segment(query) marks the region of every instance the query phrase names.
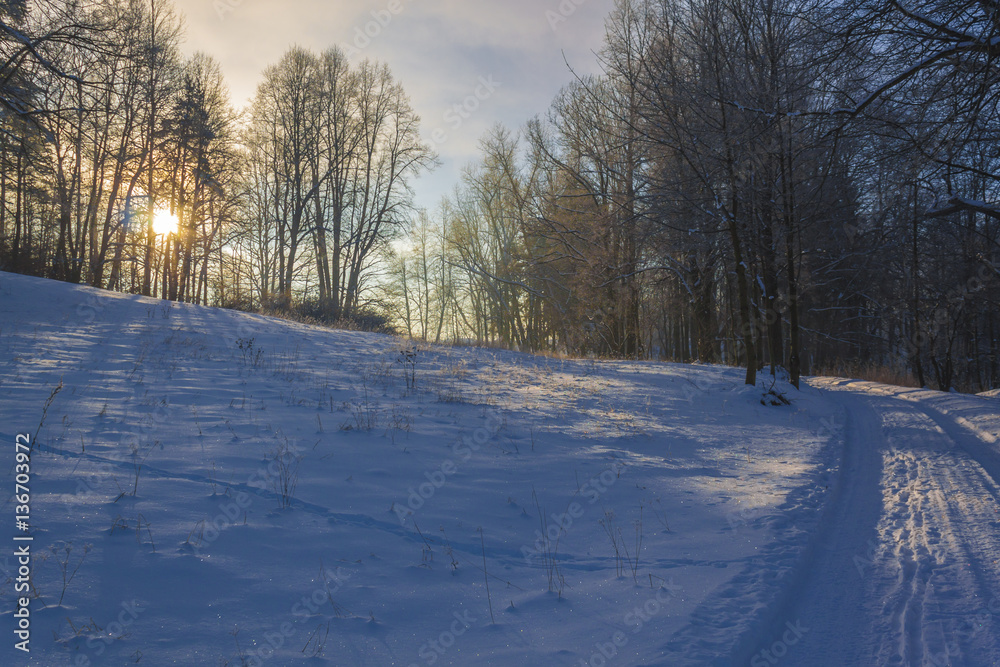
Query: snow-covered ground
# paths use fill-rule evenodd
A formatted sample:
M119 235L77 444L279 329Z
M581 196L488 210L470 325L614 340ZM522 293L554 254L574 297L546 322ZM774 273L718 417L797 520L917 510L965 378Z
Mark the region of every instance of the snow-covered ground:
M1000 665L1000 419L996 400L817 377L800 392L782 385L792 406L763 406L760 388L744 388L740 370L708 366L551 359L494 350L417 346L388 336L321 329L267 318L111 293L0 273L0 414L8 468L0 578L4 624L1 665L794 665ZM31 435L28 509L16 496L17 434ZM16 649L17 601L29 597L30 655ZM31 550L31 582L19 576L17 548ZM28 511L30 532L14 525Z

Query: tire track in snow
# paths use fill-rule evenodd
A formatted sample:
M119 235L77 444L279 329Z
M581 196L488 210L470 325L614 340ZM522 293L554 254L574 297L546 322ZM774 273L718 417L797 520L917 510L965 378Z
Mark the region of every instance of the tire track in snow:
M999 664L1000 648L995 621L975 627L971 620L1000 589L995 565L1000 549L997 527L997 482L979 460L989 461L991 453L982 451L986 444L940 413L935 415L922 401L904 400L891 387L818 379L814 385L852 393L830 395L853 410L844 459L859 449L881 459L880 498L858 498L858 471L845 471L848 506L854 506L861 515L834 512L835 522L822 526L831 549L821 549L801 592L800 602L788 610L788 620L801 621L811 632L778 660L759 659L754 665L932 665L973 666ZM859 547L858 525L849 519L878 517L877 535L869 548ZM768 651L767 638L758 651Z
M869 610L874 624L887 624L881 643L877 648L878 664L891 665L923 665L925 653L932 654L935 641L925 637L925 608L933 602L935 568L947 555L939 543L941 531L938 527L947 519L941 510L935 476L930 474L926 452L920 459L909 451L894 450L885 452L885 479L887 485L883 492L886 514L880 525L879 543L892 551L877 558L876 576L885 580L869 591L876 600L880 589L886 590L881 610ZM890 438L889 446L907 446Z
M859 627L856 621L862 614L865 596L854 557L867 552L877 537L876 527L881 513L881 492L882 460L878 447L871 446L872 434L880 431L878 414L845 395L829 394L846 416L846 427L843 431L843 451L835 488L810 543L795 566L796 578L783 582L783 589L773 594L772 600L755 624L744 633L728 661L720 664L761 666L781 663L791 665L873 665L864 654L860 644L849 639L871 632L871 627ZM787 634L789 624L806 629L802 638ZM810 647L822 646L820 651Z
M832 437L822 453L814 474L821 477L826 469L836 469L839 460L841 470L832 480L829 491L821 488L818 476L792 492L774 514L778 517L775 540L762 549L740 572L696 608L689 623L669 637L658 653L663 659L643 664L727 667L733 665L749 665L760 644L787 631L788 611L795 605L804 582L809 576L810 564L817 560L816 554L829 547L823 539L827 532L822 525L843 523L836 516L849 517L856 509L843 506L851 497L844 492L848 476L844 469L868 470L864 451L854 446L855 439ZM872 493L877 492L877 470L871 481ZM853 472L853 478L859 478L863 472ZM848 427L854 419L847 417Z

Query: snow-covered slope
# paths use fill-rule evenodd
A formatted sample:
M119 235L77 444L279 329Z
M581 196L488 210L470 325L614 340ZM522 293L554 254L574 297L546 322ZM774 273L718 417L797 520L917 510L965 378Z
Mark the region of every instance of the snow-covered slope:
M8 543L0 557L4 665L698 665L991 664L1000 658L996 622L987 598L997 588L997 417L993 401L824 380L789 394L791 407L763 407L760 389L742 387L740 371L710 366L557 360L491 350L418 346L386 336L323 329L260 317L104 292L0 273L0 435L8 445L5 534L34 539ZM17 547L31 548L30 655L16 649ZM16 441L19 432L32 435L29 533L16 529ZM969 617L983 621L964 635L948 629Z

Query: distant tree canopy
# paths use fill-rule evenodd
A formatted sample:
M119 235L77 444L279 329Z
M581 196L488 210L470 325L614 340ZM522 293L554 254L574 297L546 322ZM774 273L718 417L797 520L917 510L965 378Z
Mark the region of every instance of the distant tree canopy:
M979 390L1000 384L1000 243L997 140L1000 25L997 2L935 0L619 0L608 21L600 76L574 78L547 112L515 133L499 126L482 139L480 161L471 165L435 220L419 219L409 250L396 257L390 289L405 329L433 340L455 336L485 343L618 357L639 357L744 364L753 383L758 369L786 369L795 382L801 372L853 373L889 380Z
M516 130L497 125L482 138L479 154L438 210L413 210L412 181L436 162L402 86L382 63L352 62L336 46L318 53L295 47L267 70L249 108L233 110L219 66L206 54L180 57L181 22L166 0L1 1L0 13L0 268L164 298L257 310L307 312L317 320L391 321L410 336L436 341L457 340L558 353L740 364L753 384L759 373L848 373L952 389L985 389L1000 385L1000 167L998 163L1000 20L994 0L619 0L607 20L598 76L568 76L549 110Z
M409 222L412 177L433 163L434 155L420 140L419 123L402 88L384 65L367 61L351 66L337 48L318 54L295 48L267 71L253 104L242 115L233 110L219 65L206 54L180 57L181 21L166 0L113 0L90 4L49 0L27 4L6 2L0 7L0 163L0 267L174 300L291 312L293 301L313 303L307 310L326 320L379 321L371 289L379 258ZM175 220L173 229L160 221Z

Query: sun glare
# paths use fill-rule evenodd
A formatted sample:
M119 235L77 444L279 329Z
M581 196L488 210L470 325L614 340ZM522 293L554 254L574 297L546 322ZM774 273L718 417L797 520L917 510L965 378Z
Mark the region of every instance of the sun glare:
M158 235L162 235L166 236L177 232L178 228L178 217L169 211L162 209L154 210L153 223L154 232Z

